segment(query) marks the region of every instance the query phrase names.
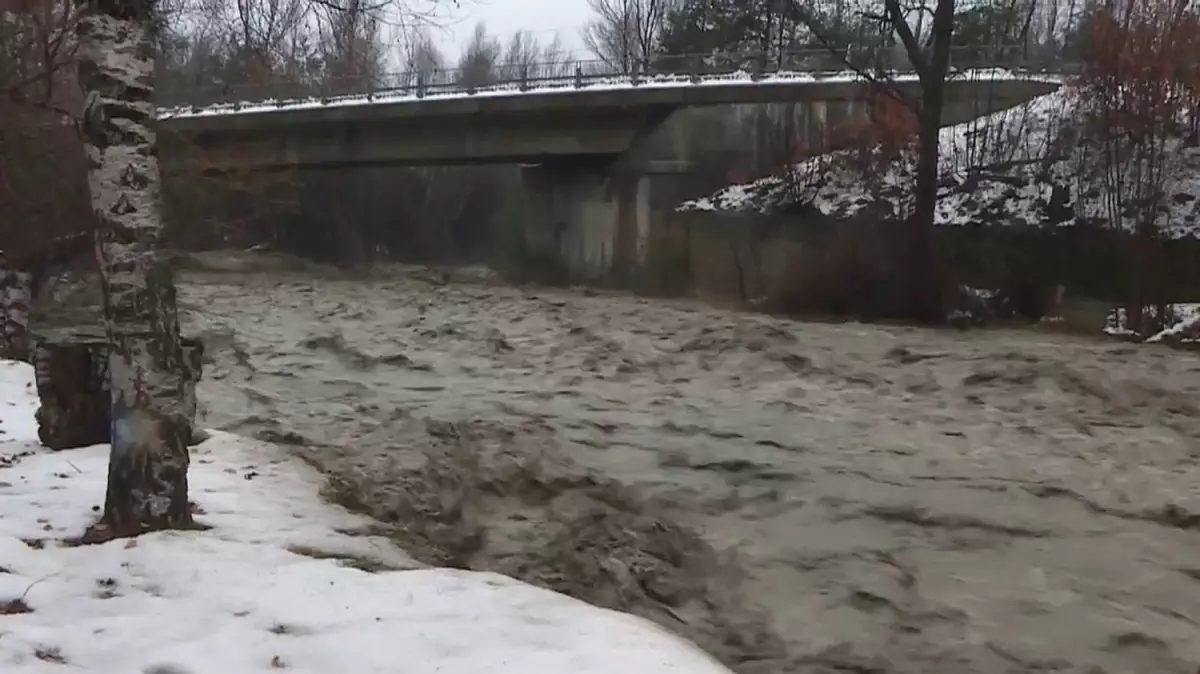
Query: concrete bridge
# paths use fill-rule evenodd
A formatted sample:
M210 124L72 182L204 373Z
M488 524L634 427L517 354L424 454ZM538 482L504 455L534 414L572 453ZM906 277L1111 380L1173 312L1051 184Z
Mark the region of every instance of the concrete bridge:
M332 168L369 165L525 164L524 181L536 212L526 231L530 243L561 255L575 280L627 284L633 269L644 264L654 218L675 205L656 197L659 184L690 169L675 162L655 160L646 153L647 138L675 112L688 107L787 102L809 107L812 119L851 119L870 93L862 80L847 75L788 72L754 75L744 74L582 77L577 74L534 84L508 83L466 91L388 91L371 94L159 108L160 141L165 147L180 140L202 148L205 166L212 171L254 168ZM948 82L945 123L951 124L1016 105L1058 88L1054 78L990 70ZM916 76L898 74L888 84L902 95L916 97L920 90Z
M160 109L159 123L168 136L181 136L205 149L206 163L213 168L328 167L380 164L429 165L504 163L538 163L557 159L598 158L612 160L627 154L677 110L687 107L788 102L824 107L861 105L868 93L864 84L849 77L821 77L800 73L782 73L759 79L732 76L695 81L673 78L522 90L502 87L470 94L347 96L332 99L219 105L213 107ZM986 72L987 77L962 78L948 82L946 123L954 123L982 113L1014 106L1058 87L1048 80ZM891 86L907 96L919 96L919 84L912 75L898 77Z

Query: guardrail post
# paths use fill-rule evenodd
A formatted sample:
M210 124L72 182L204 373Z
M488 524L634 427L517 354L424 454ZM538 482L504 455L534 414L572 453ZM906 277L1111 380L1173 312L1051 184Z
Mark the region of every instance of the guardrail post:
M520 72L519 85L519 90L523 92L528 91L529 85L528 87L529 74L527 68L522 68Z
M638 86L640 80L639 65L638 63L634 62L631 67L630 73L631 81L632 86Z
M425 73L418 73L416 94L418 98L424 98L426 94L426 78Z
M575 88L583 88L583 73L581 65L577 63L575 67L574 82Z

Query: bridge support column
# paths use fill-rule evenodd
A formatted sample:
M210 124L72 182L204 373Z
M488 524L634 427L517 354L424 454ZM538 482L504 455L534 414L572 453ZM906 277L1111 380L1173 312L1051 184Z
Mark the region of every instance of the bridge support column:
M557 260L571 283L611 287L630 287L635 283L637 273L646 260L648 244L657 209L652 208L653 175L643 169L612 169L609 162L601 163L583 158L527 166L523 170L523 181L531 208L530 219L526 227L526 245L539 255L551 256Z

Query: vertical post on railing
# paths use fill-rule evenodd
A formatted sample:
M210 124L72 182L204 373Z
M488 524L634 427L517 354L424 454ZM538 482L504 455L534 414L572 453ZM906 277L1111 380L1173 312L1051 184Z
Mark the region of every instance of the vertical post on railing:
M417 87L416 94L418 98L424 98L426 94L426 73L422 71L417 73Z
M575 68L574 80L574 84L575 88L583 88L583 73L581 65L578 63L576 63Z
M693 84L698 84L701 80L701 67L702 57L697 56L687 57L686 66L689 72L690 80Z
M635 61L631 65L630 73L631 83L633 86L637 86L639 84L640 76L640 68L639 63Z
M528 67L524 66L521 66L519 81L519 90L523 92L528 91L529 77Z

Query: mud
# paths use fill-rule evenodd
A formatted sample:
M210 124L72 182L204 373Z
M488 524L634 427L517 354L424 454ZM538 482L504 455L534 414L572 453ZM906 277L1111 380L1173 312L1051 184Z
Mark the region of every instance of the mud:
M356 280L314 270L210 273L193 263L181 286L187 328L207 336L210 361L201 388L201 410L211 425L289 444L332 474L330 497L370 510L424 561L503 571L601 604L634 611L694 639L741 673L776 672L1195 674L1200 658L1200 356L1165 349L1018 331L935 331L850 324L812 324L617 295L504 287L483 272L396 269Z

